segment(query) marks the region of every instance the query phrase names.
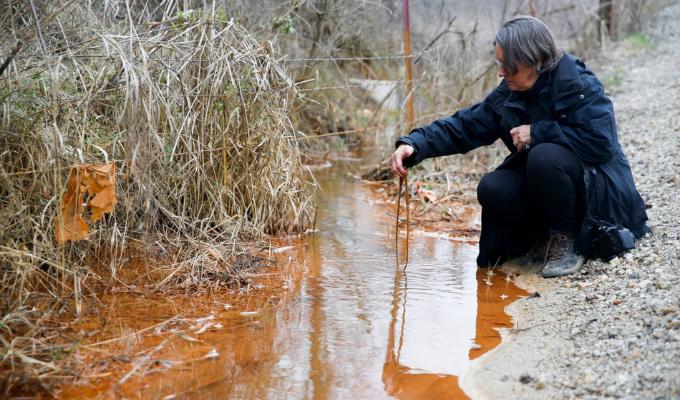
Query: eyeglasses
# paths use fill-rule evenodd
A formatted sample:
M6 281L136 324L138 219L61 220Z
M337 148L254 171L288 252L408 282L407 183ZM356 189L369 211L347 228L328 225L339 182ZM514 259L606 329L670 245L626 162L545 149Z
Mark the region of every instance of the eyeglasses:
M495 63L497 64L500 69L502 67L504 71L504 74L508 76L513 76L514 74L509 71L508 67L498 60L499 59L494 58Z

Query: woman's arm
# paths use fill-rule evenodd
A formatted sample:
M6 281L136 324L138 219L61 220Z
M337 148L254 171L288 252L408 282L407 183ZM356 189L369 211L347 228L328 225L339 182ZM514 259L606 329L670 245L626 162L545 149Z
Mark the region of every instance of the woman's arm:
M412 131L409 136L400 138L396 144L397 149L404 144L412 147L414 151L403 159L403 165L408 168L416 165L425 159L454 154L466 153L478 147L491 144L499 138L499 118L487 103L488 98L482 102L458 111L451 117L440 119L430 125L418 128Z

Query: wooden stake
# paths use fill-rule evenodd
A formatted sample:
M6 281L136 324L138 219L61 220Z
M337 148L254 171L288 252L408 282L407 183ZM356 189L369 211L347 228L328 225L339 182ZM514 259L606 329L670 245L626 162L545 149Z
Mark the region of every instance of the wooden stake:
M405 66L406 95L407 103L407 120L409 127L409 131L413 129L414 117L414 99L412 83L412 67L411 50L410 29L409 6L409 0L402 0L403 12L403 28L404 44Z
M407 222L406 247L406 257L404 266L404 270L408 264L410 225L410 203L409 199L408 178L408 171L405 179L400 177L399 191L398 196L397 210L395 232L395 252L396 256L397 268L399 267L399 255L398 251L399 237L399 221L400 211L401 197L402 189L405 189L406 218Z

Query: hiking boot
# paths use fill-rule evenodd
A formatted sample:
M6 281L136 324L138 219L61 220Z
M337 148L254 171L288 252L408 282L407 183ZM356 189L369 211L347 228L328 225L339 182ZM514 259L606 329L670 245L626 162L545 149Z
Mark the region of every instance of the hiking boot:
M555 277L571 274L575 272L582 266L586 259L586 256L579 256L574 249L575 245L575 234L551 234L547 252L545 256L545 266L542 271L542 276L546 278Z

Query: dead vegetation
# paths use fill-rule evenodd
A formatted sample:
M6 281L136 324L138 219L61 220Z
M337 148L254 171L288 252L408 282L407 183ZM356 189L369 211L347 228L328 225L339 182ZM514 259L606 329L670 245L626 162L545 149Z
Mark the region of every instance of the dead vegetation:
M196 294L248 288L248 270L275 266L260 239L266 234L303 231L314 223L313 186L305 179L300 151L323 156L359 143L377 163L388 155L396 137L408 133L401 111L404 101L399 0L347 4L336 0L228 2L221 8L217 3L201 1L124 2L104 0L11 0L0 3L0 53L6 55L22 40L24 47L0 77L0 311L0 393L51 392L54 383L79 376L73 354L84 350L90 334L71 322L82 316L98 316L98 294L112 290L143 294L175 293ZM496 84L488 36L476 21L458 17L438 1L425 1L422 19L427 26L414 32L416 124L425 124L477 101ZM502 159L504 150L499 144L466 156L425 162L417 171L421 189L447 188L441 199L465 189L469 198L473 183ZM592 53L593 38L603 38L602 2L593 1L560 8L555 1L534 2L538 18L568 18L568 43ZM629 0L615 4L612 36L639 27L650 9L664 1ZM78 178L102 165L114 165L116 206L110 198L96 210L98 191ZM423 206L422 218L442 212L456 222L465 211L446 208L436 200ZM386 96L371 97L371 89L355 79L386 81L392 86ZM498 2L502 17L527 12L525 1ZM368 172L369 179L394 179L384 163ZM103 320L102 332L112 338L117 332ZM327 135L323 139L305 140L301 135ZM74 173L73 195L65 198Z
M0 390L3 396L35 382L49 392L52 382L76 373L62 355L79 350L88 333L76 331L68 321L97 311L97 292L119 286L197 293L247 284L239 272L272 264L257 254L264 250L255 240L269 234L303 231L313 222L313 188L303 173L297 138L301 137L290 121L290 109L299 99L299 93L279 62L271 42L255 40L238 22L220 12L185 12L154 22L142 21L138 10L127 10L123 19L112 25L104 10L94 10L89 6L106 6L109 2L45 1L32 0L0 3L2 52L7 54L19 39L26 45L0 79L1 118L0 191L0 312ZM137 271L122 271L133 247L159 255L160 264ZM107 201L102 202L102 188L95 188L98 165L108 166L109 188Z

